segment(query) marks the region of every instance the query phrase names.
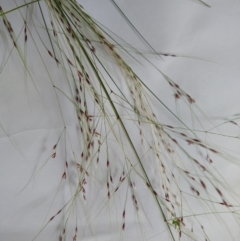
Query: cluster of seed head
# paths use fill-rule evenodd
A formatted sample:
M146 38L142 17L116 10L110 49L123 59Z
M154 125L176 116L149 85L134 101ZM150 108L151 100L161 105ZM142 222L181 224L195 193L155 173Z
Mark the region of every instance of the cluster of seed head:
M161 207L163 219L169 227L174 227L181 238L182 232L193 231L186 221L182 214L183 204L181 200L183 194L174 173L173 169L186 180L193 195L197 198L201 198L202 192L208 193L209 185L213 187L220 198L219 204L229 208L234 207L227 202L219 187L205 178L200 178L197 173L214 177L206 164L183 151L186 157L197 172L183 168L182 161L176 150L183 150L181 143L182 139L190 145L201 148L216 155L221 155L221 153L195 136L194 137L179 131L174 126L167 126L160 123L147 99L145 90L139 78L124 60L111 42L107 38L94 21L76 1L67 1L45 0L51 13L50 20L53 35L52 39L57 47L61 40L68 44L67 51L63 52L61 57L55 55L54 51L47 50L50 57L56 62L58 66L67 69L66 62L73 75L74 96L72 101L75 105L81 143L79 147L81 153L77 158L75 165L78 175L78 181L74 197L81 194L83 200L87 203L90 190L91 177L96 176L92 166L101 164L100 158L103 151L108 152L103 134L98 128L96 119L88 101L90 97L96 105L102 118L110 127L115 126L110 121L123 123L119 114L115 119L107 118L106 105L99 90L103 88L100 82L101 74L93 71L88 71L89 67L88 59L95 61L98 53L97 49L94 45L91 36L109 54L119 68L124 77L119 81L127 86L132 100L131 105L138 124L142 148L148 146L154 157L150 160L138 158L138 166L142 168L141 176L149 192ZM130 188L132 204L136 212L141 212L141 202L138 198L138 191L131 171L135 168L124 151L124 161L118 166L122 165L120 175L119 170L113 176L113 166L117 166L107 155L106 162L101 167L106 176L104 180L105 182L106 199L110 202L113 198L125 184ZM194 104L195 100L168 77L164 75L174 92L175 99L185 98L189 104ZM3 22L15 47L18 48L13 29L7 18L3 14ZM64 160L64 171L61 177L62 181L67 181L69 176L68 168L68 162ZM125 230L126 224L126 205L123 206L121 230ZM50 158L56 159L58 143L53 146ZM27 43L27 24L24 20L24 42ZM49 223L63 211L64 207L49 219ZM66 232L65 226L58 240L63 240ZM77 240L78 228L76 227L72 241ZM214 162L207 153L206 160L210 165ZM207 239L203 226L199 224L206 241ZM151 135L152 143L148 142L146 136ZM156 171L152 178L152 168ZM178 138L173 138L173 132ZM0 13L4 14L1 6ZM109 94L114 93L108 89ZM115 134L115 129L110 130Z

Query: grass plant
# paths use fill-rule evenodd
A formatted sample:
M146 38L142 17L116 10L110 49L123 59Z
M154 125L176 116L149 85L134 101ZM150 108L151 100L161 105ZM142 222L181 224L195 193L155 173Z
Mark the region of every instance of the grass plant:
M23 104L29 111L25 113L33 122L23 121L23 125L16 128L15 132L42 130L42 135L33 135L33 142L39 144L36 155L30 158L29 153L35 153L34 148L24 149L14 138L10 128L10 124L1 120L2 135L10 143L22 162L31 163L34 167L25 184L18 192L19 197L31 186L37 191L33 183L53 175L56 184L54 193L49 194L49 200L44 218L37 221L38 230L29 240L46 240L46 233L48 240L175 240L212 240L212 232L218 232L220 226L231 240L238 240L232 232L239 224L239 204L235 192L219 169L216 160L224 165L240 165L237 156L215 143L215 139L226 140L239 138L224 132L224 126L232 125L239 134L239 116L232 117L220 122L213 120L205 114L197 104L194 98L155 64L167 58L181 58L178 54L162 53L155 50L127 17L115 1L111 1L119 12L148 49L149 55L129 44L99 23L80 5L81 1L69 0L58 0L10 1L0 5L0 35L2 48L1 73L2 91L10 90L11 100L15 105L17 101L11 93L15 80L6 79L13 70L17 72L22 82L16 84L23 87L15 91L25 96ZM148 79L133 69L138 68L147 72L147 67L152 68L169 88L168 97L176 108L176 112L162 99L161 89L158 94L150 87ZM56 172L46 174L46 169L56 167ZM38 107L41 111L41 115L32 119ZM225 219L226 214L234 225L229 226ZM206 2L199 1L200 6L210 7ZM185 117L181 112L188 113ZM53 135L51 128L56 130Z

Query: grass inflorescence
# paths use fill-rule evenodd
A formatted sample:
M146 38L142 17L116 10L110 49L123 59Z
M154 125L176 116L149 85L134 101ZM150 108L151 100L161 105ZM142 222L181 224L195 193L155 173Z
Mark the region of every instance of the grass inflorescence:
M159 69L158 74L166 81L172 93L168 96L179 105L180 100L188 108L194 122L193 127L186 123L179 113L180 109L174 112L149 88L146 81L136 74L131 65L137 55L144 62L151 63L150 59L132 46L125 44L118 44L117 38L106 30L86 12L76 0L23 1L22 5L15 1L11 9L0 8L2 41L5 45L5 56L1 64L1 72L18 65L23 71L25 91L30 107L33 96L29 91L34 90L34 97L46 108L50 105L41 88L48 86L52 99L59 111L59 132L55 142L45 148L44 162L36 158L37 167L27 185L48 168L48 164L54 162L61 167L58 186L44 223L32 240L40 240L43 232L55 222L54 232L60 241L67 240L99 240L102 236L106 240L129 240L132 234L135 240L160 240L212 240L208 233L209 219L224 224L223 213L230 214L237 224L239 220L238 211L239 205L234 197L234 192L214 165L216 159L238 164L236 158L213 143L207 136L225 135L209 120L212 130L207 131L202 125L200 119L205 117L192 96ZM161 53L151 49L156 57L178 57L174 54ZM42 76L38 78L34 60L45 70ZM56 211L54 203L64 196L65 203ZM239 128L238 118L231 118L222 124L233 124ZM174 121L170 124L160 118L167 112ZM11 22L11 14L16 14L20 27ZM15 58L10 67L10 58ZM226 225L226 232L232 233ZM121 11L117 4L113 1L114 5ZM11 137L4 132L11 142ZM164 108L165 112L158 112ZM13 143L17 151L21 152Z

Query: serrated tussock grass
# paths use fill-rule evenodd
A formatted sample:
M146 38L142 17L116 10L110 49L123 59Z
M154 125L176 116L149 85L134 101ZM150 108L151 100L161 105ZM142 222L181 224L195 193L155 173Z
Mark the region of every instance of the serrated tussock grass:
M133 47L125 43L118 44L117 37L105 29L89 15L79 3L73 0L62 1L58 0L38 1L12 1L12 9L0 8L1 22L1 42L4 46L5 52L1 67L2 73L17 66L23 70L25 91L31 108L32 93L28 91L33 89L34 95L45 108L50 105L41 88L49 88L52 94L52 100L57 103L60 115L60 132L54 144L46 147L44 161L40 164L22 191L39 175L43 175L49 164L54 162L62 167L62 172L59 178L59 185L56 191L46 219L32 240L40 240L43 232L53 224L58 228L51 230L59 240L99 240L103 237L107 240L141 240L212 240L208 232L209 220L223 224L231 239L231 231L224 222L224 214L230 214L235 223L239 223L238 209L239 205L230 186L214 165L215 159L238 164L238 160L234 156L215 145L206 136L229 136L203 114L192 96L159 69L152 65L167 83L172 94L168 96L176 102L176 106L183 105L188 109L194 121L193 128L180 117L180 108L174 113L161 99L161 93L157 97L142 78L134 72L131 64L137 56L144 63L151 63L150 59ZM164 57L177 57L177 55L165 53L160 54L147 43L154 55L160 59ZM35 71L39 62L44 70L44 80L38 77ZM239 128L238 118L230 118L222 124L232 124ZM54 203L64 196L65 203L56 211ZM212 129L207 131L201 123L203 117L210 123ZM169 115L177 125L165 123L164 114ZM69 118L76 128L73 134L72 126L68 124ZM2 129L11 141L2 123ZM22 155L20 150L13 142L14 147ZM112 1L120 12L118 5ZM142 35L137 33L146 42ZM64 81L59 80L60 75Z

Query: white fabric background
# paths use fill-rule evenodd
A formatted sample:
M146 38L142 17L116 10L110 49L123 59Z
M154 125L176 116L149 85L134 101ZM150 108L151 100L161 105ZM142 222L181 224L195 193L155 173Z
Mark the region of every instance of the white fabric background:
M240 30L239 26L240 18L240 2L236 0L207 0L211 8L206 8L198 2L193 0L153 0L149 1L139 0L117 0L118 5L130 20L157 52L196 57L200 59L181 57L176 58L166 57L162 60L156 57L152 60L164 73L170 77L194 98L199 106L213 122L218 123L225 118L239 113L240 101ZM0 79L0 121L1 125L0 136L0 239L6 241L30 241L40 229L47 215L47 221L66 201L62 191L62 199L58 197L54 203L54 207L49 210L51 214L47 214L59 185L59 179L63 171L63 165L50 162L28 183L33 174L39 169L38 160L43 163L46 157L45 152L54 145L61 131L62 124L54 93L44 81L41 85L41 80L45 78L43 67L35 62L34 51L29 60L34 71L40 94L47 106L41 106L37 92L30 92L34 87L24 81L24 74L19 66L15 68L15 59L10 59L6 67L8 71L2 71ZM123 19L119 13L109 1L77 0L81 5L98 21L135 47L140 49L147 54L151 54L151 49L146 46ZM176 110L175 102L171 99L166 91L168 87L164 80L148 65L145 70L133 62L133 68L143 77L145 82L171 109ZM226 162L223 166L217 165L234 190L239 194L239 170ZM213 137L213 141L239 155L239 141L235 140ZM57 240L58 235L56 223L47 226L43 233L37 240ZM72 130L74 139L75 122L71 117L74 111L66 100L62 100L62 109L68 117L67 124ZM214 230L211 234L212 240L224 241L231 237L224 229L221 233L221 225L216 228L209 227L209 231ZM101 227L104 215L96 227L95 240L114 240ZM13 1L0 0L0 5L5 9L9 9L15 5ZM227 125L225 131L236 136L240 134L237 128ZM122 240L140 240L139 234L131 233L130 227L129 235ZM64 77L57 73L51 73L65 87ZM181 114L184 121L188 122L189 112L183 108ZM5 55L5 45L0 42L0 57ZM239 240L237 226L233 234L233 240ZM112 231L117 233L117 228L119 224L113 223ZM164 237L159 235L148 240L154 241ZM129 223L134 222L135 218L129 214ZM153 236L159 233L156 225ZM9 15L12 21L16 20L13 15ZM166 121L172 118L168 115ZM24 191L20 191L28 184ZM94 240L85 238L80 240ZM115 240L120 240L118 235Z

